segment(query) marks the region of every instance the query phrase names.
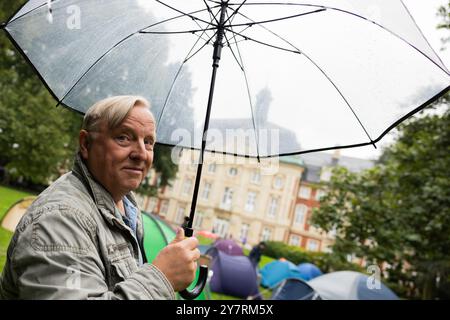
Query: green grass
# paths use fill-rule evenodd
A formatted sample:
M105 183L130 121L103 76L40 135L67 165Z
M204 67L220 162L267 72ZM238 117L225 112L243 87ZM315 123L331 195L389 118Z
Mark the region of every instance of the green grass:
M19 200L27 196L33 195L30 193L3 186L0 186L0 222L6 212L10 207L12 205ZM6 259L6 254L9 243L13 233L0 227L0 274L3 269Z

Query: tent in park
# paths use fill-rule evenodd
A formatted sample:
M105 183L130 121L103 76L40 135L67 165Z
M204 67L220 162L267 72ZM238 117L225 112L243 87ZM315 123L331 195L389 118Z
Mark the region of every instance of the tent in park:
M322 275L322 271L315 265L311 263L302 263L298 265L298 269L300 273L300 274L305 281L308 281L321 275Z
M319 294L306 282L302 280L295 278L290 278L284 280L276 286L272 293L271 300L321 300Z
M25 213L27 209L36 198L35 196L30 196L21 199L14 203L6 212L3 218L0 223L1 227L9 231L14 232L17 225L22 217Z
M261 274L262 278L261 285L267 288L272 288L277 285L282 281L286 279L293 278L304 280L297 266L291 262L287 260L277 260L269 263L264 266L261 270Z
M151 213L143 212L144 242L144 248L147 259L149 262L153 261L156 256L163 248L175 238L176 233L170 225ZM207 282L204 291L194 300L207 300L209 296L209 286ZM199 262L202 264L208 264L209 260L206 256L202 256ZM194 285L197 281L198 273L193 283Z
M362 273L351 271L339 271L322 275L307 282L324 300L399 300L398 296L379 280L372 276L370 277Z
M206 254L212 257L211 268L213 274L210 283L211 291L245 299L250 298L259 298L258 282L256 270L247 256L243 255L231 255L224 252L213 246Z

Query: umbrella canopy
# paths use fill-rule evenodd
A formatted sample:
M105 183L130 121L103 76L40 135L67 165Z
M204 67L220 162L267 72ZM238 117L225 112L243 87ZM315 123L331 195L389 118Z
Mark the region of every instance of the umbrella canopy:
M59 103L82 113L95 102L112 95L139 94L149 99L157 121L158 143L200 149L211 88L215 88L205 150L256 157L276 156L339 147L373 144L398 122L417 111L449 88L450 82L449 72L417 27L401 0L321 0L280 2L249 0L236 1L166 0L54 1L30 0L3 27L10 38L33 66ZM214 55L221 60L215 86L210 86L212 56L216 41L220 41Z
M315 265L310 263L302 263L298 265L298 269L301 275L304 280L308 281L321 275L322 275L322 271Z
M215 246L218 250L223 252L229 255L238 256L243 256L244 254L242 248L234 241L230 239L218 239L214 244L214 248Z
M372 281L367 275L352 271L340 271L322 275L308 282L309 285L325 300L397 300L398 296L385 285L381 282L379 288L370 286L367 284Z

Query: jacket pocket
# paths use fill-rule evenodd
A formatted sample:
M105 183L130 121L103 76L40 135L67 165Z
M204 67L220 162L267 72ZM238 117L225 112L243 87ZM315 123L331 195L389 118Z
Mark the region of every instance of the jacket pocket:
M118 244L113 244L108 247L108 259L111 266L111 277L110 282L113 287L117 283L125 280L136 271L138 270L137 264L134 258L132 257L130 249L130 244L126 243L122 243Z

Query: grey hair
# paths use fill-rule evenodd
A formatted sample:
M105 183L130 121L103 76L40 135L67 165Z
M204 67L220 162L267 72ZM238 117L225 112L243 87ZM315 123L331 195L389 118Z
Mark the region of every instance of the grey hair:
M141 96L124 95L122 96L116 96L104 99L99 101L89 108L85 115L83 120L82 129L91 132L99 131L101 123L105 121L108 128L113 129L119 126L134 106L140 105L147 106L150 110L150 104L148 100Z

